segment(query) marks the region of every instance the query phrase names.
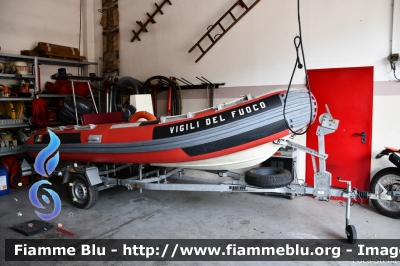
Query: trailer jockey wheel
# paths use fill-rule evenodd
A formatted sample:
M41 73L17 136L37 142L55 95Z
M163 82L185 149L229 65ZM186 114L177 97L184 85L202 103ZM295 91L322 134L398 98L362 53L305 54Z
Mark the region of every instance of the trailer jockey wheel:
M74 174L69 182L68 192L74 206L83 209L88 209L95 205L98 197L98 190L97 186L91 186L84 175L80 174Z
M355 244L357 241L357 234L356 229L354 225L347 225L346 229L345 232L346 230L347 239L349 244Z

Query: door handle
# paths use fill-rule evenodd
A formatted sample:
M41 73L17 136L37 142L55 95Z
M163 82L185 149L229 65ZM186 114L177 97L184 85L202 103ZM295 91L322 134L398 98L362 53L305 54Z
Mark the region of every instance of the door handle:
M362 132L360 135L360 133L356 133L353 135L357 136L361 136L361 143L364 144L366 143L366 132Z

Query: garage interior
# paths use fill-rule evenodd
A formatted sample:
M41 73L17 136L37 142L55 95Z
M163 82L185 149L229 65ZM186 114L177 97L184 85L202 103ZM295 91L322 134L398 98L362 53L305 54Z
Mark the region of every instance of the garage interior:
M231 164L220 169L210 162L212 173L179 165L185 171L168 177L168 182L157 180L162 184L186 184L227 185L225 192L196 191L149 190L129 182L118 181L119 186L103 189L105 173L90 180L100 179L98 196L92 204L85 202L82 209L70 193L72 181L65 178L65 172L58 174L64 162L59 163L50 177L41 176L34 166L35 156L30 156L21 140L13 147L2 141L1 165L6 166L14 158L22 165L30 164L32 172L23 178L7 171L7 190L0 190L0 248L5 251L5 239L303 239L345 239L348 222L356 227L357 239L399 239L398 220L381 214L365 194L377 193L373 177L388 168L393 182L389 189L400 192L400 172L387 156L377 159L377 155L387 147L396 148L386 154L394 158L400 147L397 140L400 128L396 120L400 97L400 85L396 68L400 46L400 0L363 0L341 1L295 0L286 1L270 0L201 0L154 0L73 0L65 1L43 0L27 1L0 1L0 67L1 139L17 135L22 128L31 134L32 145L41 143L33 130L49 126L27 120L35 114L33 99L44 100L55 115L50 121L53 127L72 125L60 122L59 111L68 93L53 90L57 76L90 77L82 82L91 81L95 106L89 112L126 114L129 123L133 112L147 111L168 124L168 116L181 115L189 119L197 116L197 111L216 106L225 111L223 103L241 104L267 93L297 89L311 92L310 111L315 98L318 106L311 115L307 114L303 134L293 136L291 130L285 135L295 149L283 148L275 153L279 146L264 160L252 165ZM308 147L326 155L326 170L331 173L331 186L346 191L346 180L359 190L352 199L350 221L346 221L346 194L326 200L325 196L299 193L250 193L243 183L229 183L231 178L249 182L248 172L261 167L283 168L290 172L289 183L298 182L300 191L305 186L321 186L314 175L312 158L300 147ZM29 194L33 185L40 180L48 180L61 201L61 211L48 222L54 228L27 236L11 228L21 224L41 220ZM148 161L139 162L115 174L110 170L110 180L138 176L141 163L149 171ZM26 109L20 117L21 124L8 125L12 119L4 106L22 101ZM389 216L400 218L399 195L390 191L392 197ZM330 134L325 136L324 149L320 150L317 134L320 125L326 125ZM17 61L27 62L26 79L13 72L11 63L18 69ZM6 262L2 251L0 265L41 265L41 262ZM187 133L193 124L187 123L185 127L169 127L170 133ZM128 138L120 133L107 136L111 143ZM97 265L98 262L65 262L61 265ZM87 176L90 160L76 162L84 167L83 177ZM137 262L102 262L102 265L130 265ZM252 105L249 115L257 113L264 105ZM159 82L160 76L166 78L158 89L148 83ZM221 115L209 124L227 123ZM286 264L309 265L319 262L303 262L285 262ZM69 47L65 55L54 55L62 47ZM182 264L186 262L146 262L150 264ZM107 170L120 166L110 159ZM265 262L240 262L240 264L260 264ZM30 100L12 99L23 97L24 92ZM123 104L129 100L134 109ZM218 153L233 148L228 145ZM124 86L135 87L122 92ZM211 264L227 264L221 260ZM45 262L46 266L61 262ZM323 113L329 124L324 124ZM48 215L52 210L41 210ZM121 91L113 93L119 85ZM21 88L34 89L21 92ZM73 111L76 103L70 102ZM192 264L209 264L201 261ZM242 102L234 102L242 96ZM334 266L340 262L328 262Z

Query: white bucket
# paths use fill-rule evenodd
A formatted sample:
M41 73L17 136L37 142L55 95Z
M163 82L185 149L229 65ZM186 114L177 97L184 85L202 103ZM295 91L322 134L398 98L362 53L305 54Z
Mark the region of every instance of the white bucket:
M28 75L29 73L29 68L27 63L22 61L17 61L13 63L15 64L14 65L16 69L16 73L22 75Z

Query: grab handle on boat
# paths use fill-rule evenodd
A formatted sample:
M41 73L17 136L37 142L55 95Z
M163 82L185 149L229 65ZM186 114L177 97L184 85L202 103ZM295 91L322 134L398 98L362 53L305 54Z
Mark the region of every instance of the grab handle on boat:
M93 124L89 124L87 125L82 126L78 125L74 125L74 129L76 130L89 129L93 129L97 126Z

